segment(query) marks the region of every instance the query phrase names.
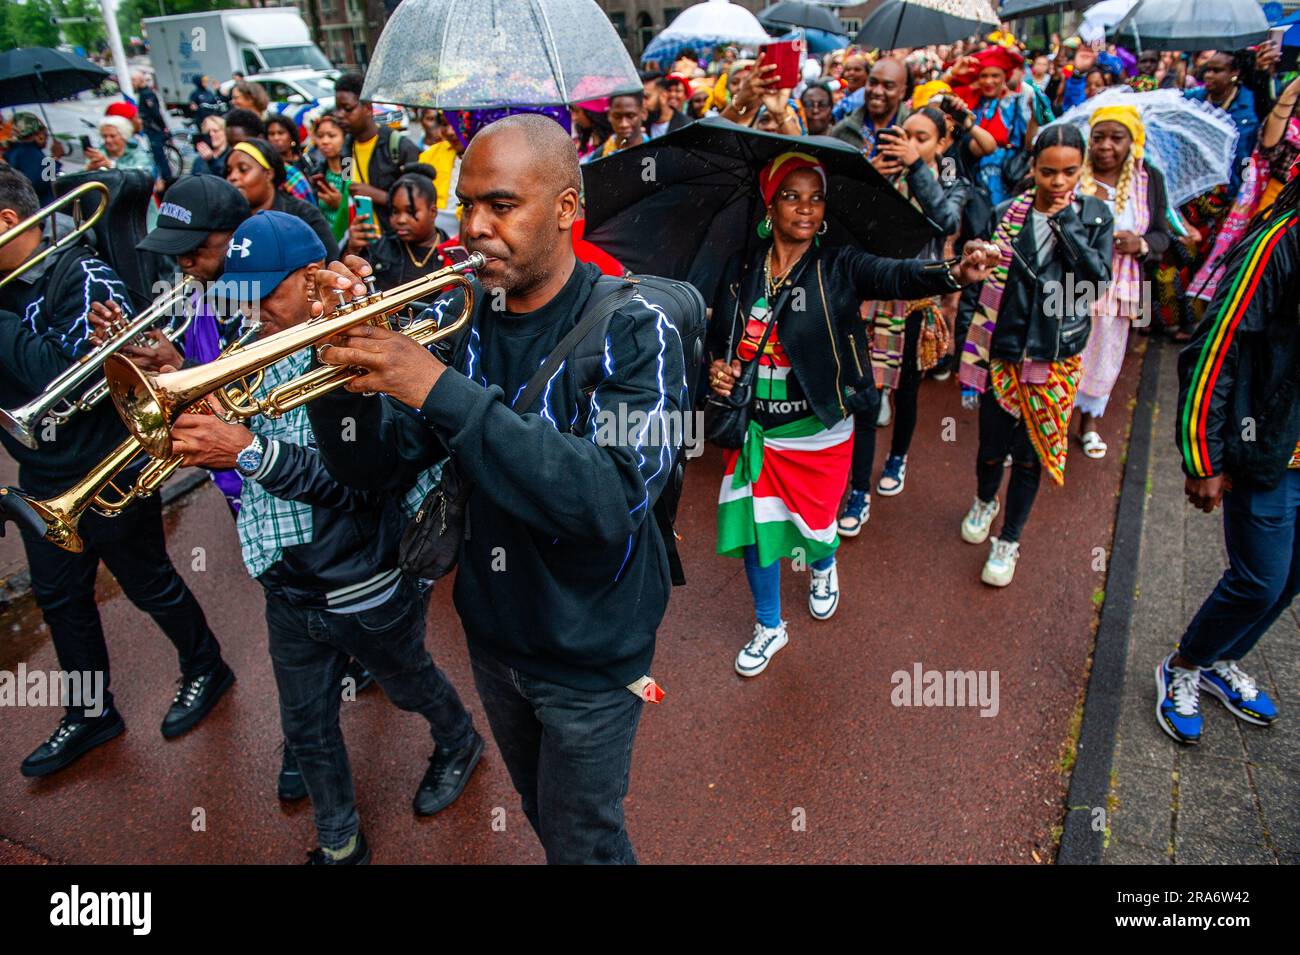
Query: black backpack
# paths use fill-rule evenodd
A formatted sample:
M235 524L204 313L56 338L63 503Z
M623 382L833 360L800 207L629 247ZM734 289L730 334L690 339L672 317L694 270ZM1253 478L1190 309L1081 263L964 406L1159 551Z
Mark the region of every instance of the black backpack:
M652 305L660 307L676 329L682 342L688 392L683 414L693 414L705 375L705 348L706 314L704 301L699 291L687 282L649 275L631 275L626 277L600 276L578 323L613 295L639 295ZM602 321L593 326L572 350L567 371L577 385L582 404L572 429L573 433L585 433L588 423L591 396L604 378L604 345L609 321L613 310L609 310ZM684 573L676 543L675 519L683 488L686 458L683 446L675 450L671 475L654 506L654 516L665 545L674 586L685 585Z

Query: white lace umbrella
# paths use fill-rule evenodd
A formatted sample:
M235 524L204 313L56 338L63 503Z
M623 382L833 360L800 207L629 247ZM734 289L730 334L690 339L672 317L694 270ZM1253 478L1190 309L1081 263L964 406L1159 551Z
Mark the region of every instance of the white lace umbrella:
M672 61L685 49L705 50L717 46L727 44L753 48L772 40L752 12L727 0L707 0L688 7L648 45L642 55L642 61L655 60L662 62Z
M411 106L466 110L511 106L559 106L643 89L634 64L608 19L593 0L403 0L391 15L381 35L366 75L363 94L367 99Z
M1145 128L1146 140L1146 161L1156 166L1164 176L1171 205L1178 206L1229 180L1238 134L1232 119L1224 111L1204 102L1185 99L1177 90L1165 90L1137 93L1125 86L1111 88L1070 110L1050 125L1069 124L1076 126L1087 137L1090 132L1090 117L1099 107L1123 104L1136 106Z

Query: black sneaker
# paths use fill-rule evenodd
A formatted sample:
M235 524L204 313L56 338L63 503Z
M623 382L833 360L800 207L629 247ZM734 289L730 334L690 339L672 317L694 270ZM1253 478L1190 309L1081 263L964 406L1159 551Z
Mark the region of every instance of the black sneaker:
M179 687L161 725L161 732L164 738L175 738L192 728L209 712L235 680L234 673L222 659L217 666L204 675L187 679L183 677L178 681Z
M362 833L358 830L356 842L351 853L342 858L335 858L331 856L323 849L318 847L309 853L305 865L368 865L371 860L371 851Z
M415 814L419 816L431 815L445 808L459 797L481 757L484 747L484 740L475 730L471 741L459 750L447 753L438 747L430 758L430 765L423 778L413 803Z
M307 797L308 793L306 785L292 752L286 742L282 742L282 764L279 774L277 792L279 800L286 802L295 802Z
M34 750L21 764L21 774L26 777L44 777L61 770L92 749L120 735L125 729L125 723L116 709L112 709L97 718L73 723L65 715L51 736Z
M346 688L346 680L351 678L355 686L355 692L359 694L374 683L374 678L371 674L357 659L353 658L349 662L345 671L343 687Z

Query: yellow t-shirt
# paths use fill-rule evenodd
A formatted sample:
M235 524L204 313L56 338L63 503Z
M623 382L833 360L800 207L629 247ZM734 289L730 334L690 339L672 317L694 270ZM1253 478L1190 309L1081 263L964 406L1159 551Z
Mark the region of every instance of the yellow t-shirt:
M379 137L377 135L367 142L354 141L352 145L353 164L352 169L352 181L369 184L369 164Z
M441 140L421 152L418 161L432 166L436 172L435 185L437 193L437 205L439 209L447 208L450 192L451 180L457 157L457 153L449 143Z

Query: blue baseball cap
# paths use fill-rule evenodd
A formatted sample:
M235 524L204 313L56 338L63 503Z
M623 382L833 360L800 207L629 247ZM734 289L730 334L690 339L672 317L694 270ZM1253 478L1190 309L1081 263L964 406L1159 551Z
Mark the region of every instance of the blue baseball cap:
M246 219L235 231L227 249L223 278L216 285L226 286L226 294L238 296L241 300L260 299L270 296L288 275L308 265L325 259L326 251L322 241L302 219L279 211L263 210ZM255 295L240 294L248 290Z

